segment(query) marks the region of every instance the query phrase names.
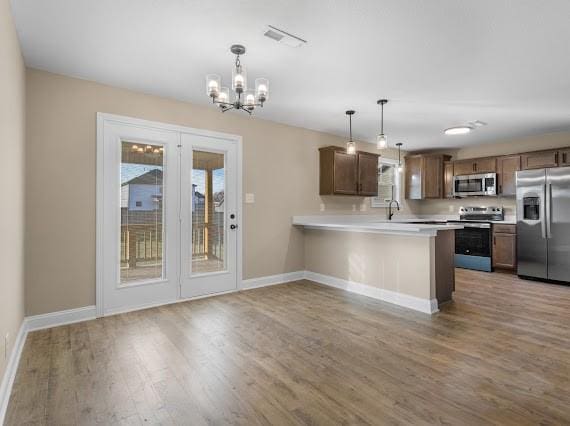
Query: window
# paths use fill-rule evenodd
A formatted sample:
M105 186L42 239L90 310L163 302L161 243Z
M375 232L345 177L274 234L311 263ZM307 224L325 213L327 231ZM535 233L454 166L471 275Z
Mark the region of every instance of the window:
M122 141L121 148L120 182L121 192L121 203L120 264L120 284L126 284L138 281L154 280L163 278L163 222L162 193L164 162L164 148L160 145L145 145Z
M400 202L400 191L401 173L397 169L399 161L380 157L378 164L378 196L371 199L371 207L388 207L389 200L395 200Z

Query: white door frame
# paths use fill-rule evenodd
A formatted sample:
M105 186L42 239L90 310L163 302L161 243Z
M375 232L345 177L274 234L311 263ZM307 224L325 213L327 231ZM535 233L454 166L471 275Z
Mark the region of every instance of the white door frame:
M237 201L237 232L236 275L237 283L235 292L242 289L242 251L243 247L242 232L243 227L242 212L242 163L243 159L242 136L170 124L105 113L97 112L97 160L96 193L96 313L98 318L105 315L103 292L104 292L103 263L104 244L103 233L105 227L104 220L104 167L105 163L104 146L104 123L109 122L156 130L171 131L202 136L233 142L237 144L237 191L236 195ZM178 297L174 300L156 303L154 306L186 300L181 298L180 285L178 285ZM139 309L147 308L153 305L136 308Z

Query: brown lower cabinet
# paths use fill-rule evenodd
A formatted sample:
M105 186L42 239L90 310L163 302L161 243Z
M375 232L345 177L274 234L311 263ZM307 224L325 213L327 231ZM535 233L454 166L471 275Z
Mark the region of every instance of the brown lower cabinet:
M511 270L515 271L517 267L516 244L516 225L512 225L493 225L493 231L492 263L494 268Z
M378 155L376 154L358 151L356 154L348 154L344 148L334 146L324 147L319 149L320 164L320 187L319 191L320 195L346 195L369 196L376 196L378 192Z

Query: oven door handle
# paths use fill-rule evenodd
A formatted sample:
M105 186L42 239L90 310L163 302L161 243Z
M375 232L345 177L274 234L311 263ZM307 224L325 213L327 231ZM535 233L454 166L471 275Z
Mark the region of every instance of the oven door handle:
M490 224L484 223L475 223L477 224L471 223L459 223L462 225L467 228L477 228L488 229L492 226Z

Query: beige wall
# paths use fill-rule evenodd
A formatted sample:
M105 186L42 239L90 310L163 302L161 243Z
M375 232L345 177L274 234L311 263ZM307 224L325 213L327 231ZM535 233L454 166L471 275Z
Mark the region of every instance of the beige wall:
M503 155L565 147L570 147L570 132L559 132L523 138L501 141L491 144L485 144L469 147L462 148L449 153L455 159L463 159ZM415 211L422 214L456 214L460 206L472 206L481 205L488 206L493 205L504 206L506 215L514 215L516 207L515 198L514 197L476 197L453 200L426 200L416 205Z
M0 211L0 233L1 237L0 254L0 270L2 274L0 281L0 381L5 370L4 348L5 336L9 334L7 354L10 354L24 315L23 243L24 237L24 134L25 70L11 14L9 0L0 0L0 143L3 161L0 170L0 192L2 199Z
M319 213L321 204L325 205L324 213L366 210L362 213L384 214L383 209L369 209L369 199L358 197L318 197L318 147L345 143L345 139L327 134L248 117L234 112L222 114L214 108L199 106L30 69L27 73L27 164L26 313L32 315L95 304L95 252L96 112L104 112L236 134L243 136L243 174L244 192L255 193L255 204L244 204L244 279L304 269L303 232L290 225L292 215ZM359 149L376 150L372 144L359 144ZM392 151L386 155L394 158L398 154ZM341 111L339 120L346 119ZM404 202L404 212L409 209Z

